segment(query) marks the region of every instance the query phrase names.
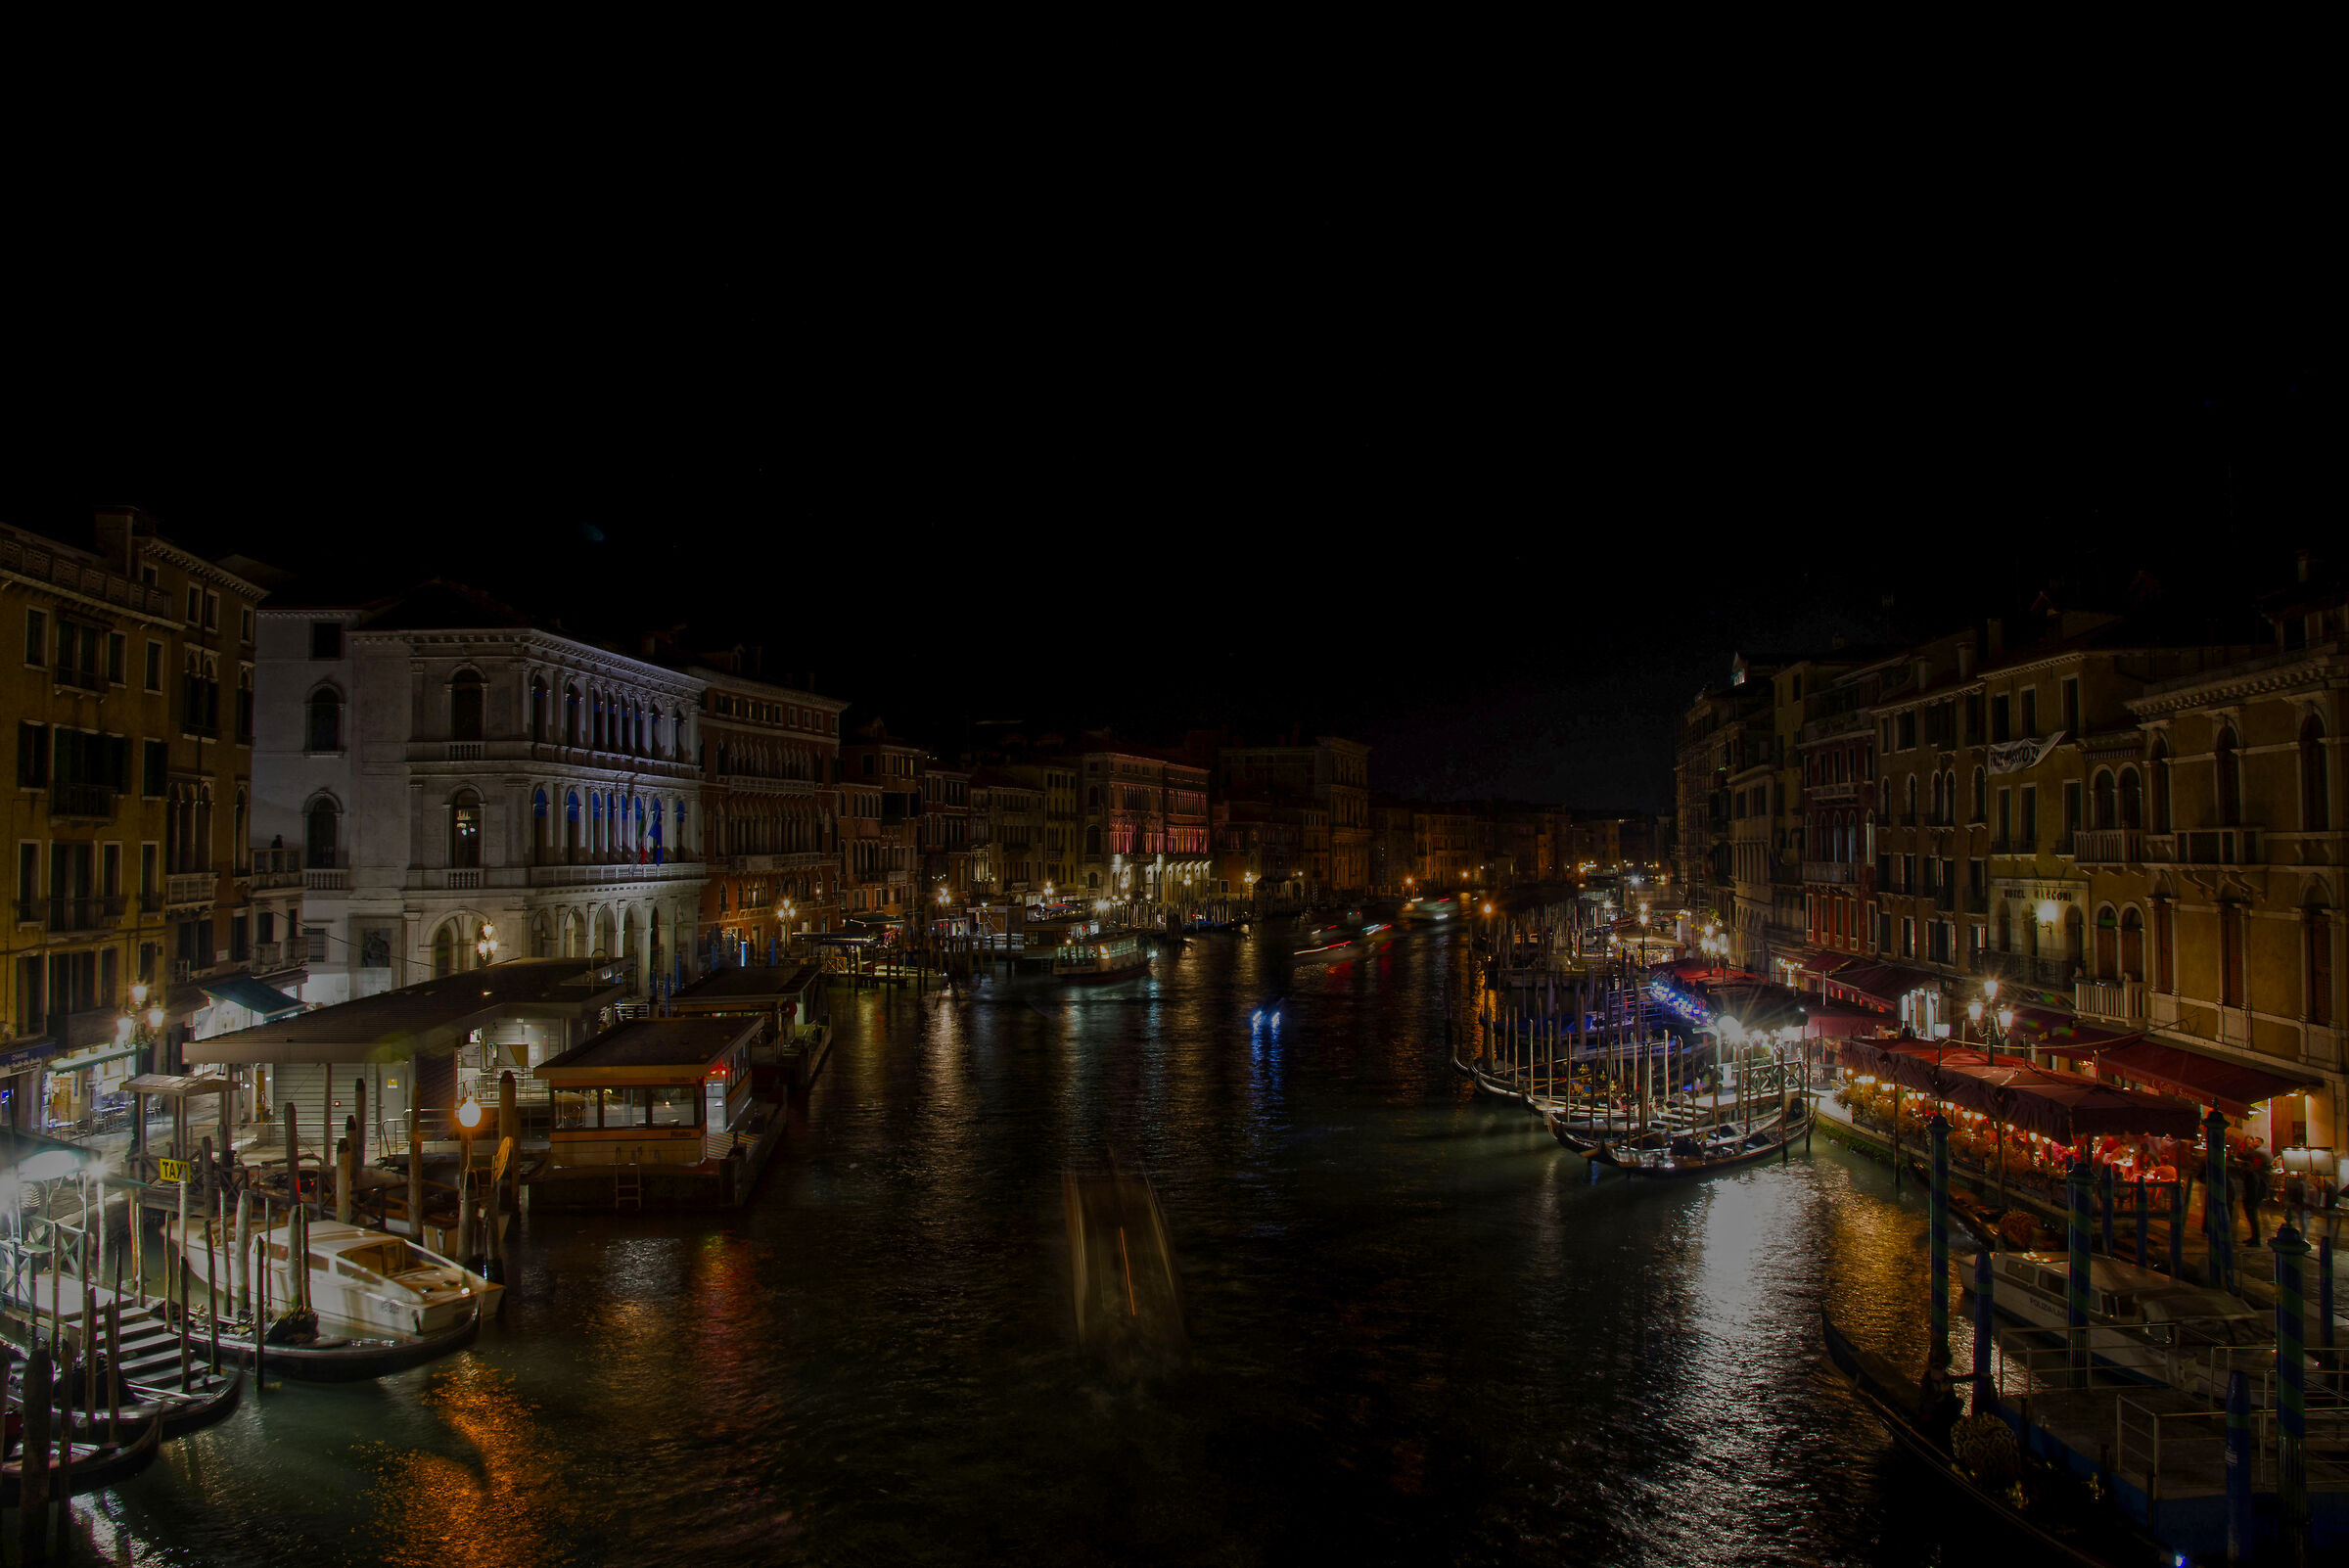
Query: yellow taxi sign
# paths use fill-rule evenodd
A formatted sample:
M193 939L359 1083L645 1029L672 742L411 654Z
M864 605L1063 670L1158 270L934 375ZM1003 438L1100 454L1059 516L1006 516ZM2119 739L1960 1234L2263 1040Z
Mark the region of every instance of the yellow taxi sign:
M163 1181L184 1182L188 1180L192 1161L162 1158L159 1160L159 1178Z

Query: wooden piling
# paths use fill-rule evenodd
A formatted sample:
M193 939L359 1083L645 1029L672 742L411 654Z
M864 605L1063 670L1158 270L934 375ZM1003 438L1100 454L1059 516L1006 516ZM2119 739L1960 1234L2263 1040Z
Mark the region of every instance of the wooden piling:
M49 1431L52 1407L52 1365L50 1352L35 1338L26 1359L23 1377L22 1445L19 1508L19 1560L25 1564L40 1564L47 1559Z
M82 1363L84 1370L84 1395L82 1405L83 1410L94 1412L98 1402L98 1359L94 1352L98 1342L94 1282L89 1270L91 1240L86 1232L81 1239L82 1301L83 1305L81 1334Z
M249 1314L254 1311L251 1275L252 1216L251 1191L248 1187L239 1191L236 1211L235 1231L236 1258L234 1287L236 1308Z
M118 1444L121 1384L119 1368L119 1292L107 1305L106 1358L108 1369L108 1443Z
M520 1131L517 1080L511 1069L500 1072L497 1130L501 1148L509 1138L519 1148ZM520 1162L518 1158L510 1160L506 1177L505 1208L511 1209L520 1184Z
M217 1204L218 1216L217 1240L213 1239L214 1226L207 1221L207 1251L209 1314L209 1351L211 1370L216 1377L220 1368L219 1346L219 1326L222 1309L223 1288L228 1274L226 1255L229 1236L226 1192L219 1192Z
M352 1164L355 1170L364 1170L367 1165L367 1086L364 1075L354 1079L354 1112L346 1123L351 1140Z
M407 1198L408 1214L412 1235L420 1245L425 1238L423 1196L423 1164L421 1121L418 1108L412 1103L407 1111L408 1150L407 1180Z
M255 1241L261 1255L257 1258L258 1279L253 1288L253 1312L254 1390L257 1396L264 1386L265 1330L267 1321L270 1273L267 1251L270 1222L269 1202L264 1194L261 1205L260 1231Z
M336 1152L336 1175L335 1215L338 1222L349 1223L351 1220L352 1182L353 1177L351 1140L353 1126L352 1120L346 1118L345 1137L338 1141Z

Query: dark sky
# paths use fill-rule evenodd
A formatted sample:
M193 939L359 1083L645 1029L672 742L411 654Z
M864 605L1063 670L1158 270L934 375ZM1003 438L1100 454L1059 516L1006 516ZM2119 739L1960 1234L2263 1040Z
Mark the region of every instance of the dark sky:
M2016 314L2012 296L1930 294L1784 262L1721 286L1703 260L1628 257L1578 284L1546 256L1498 264L1426 245L1363 254L1157 232L1136 222L1050 255L965 232L797 257L713 230L664 254L514 243L346 254L327 239L260 264L126 271L109 307L59 321L60 364L12 421L0 519L70 535L96 501L136 500L200 548L354 571L387 589L427 571L472 580L578 628L679 624L765 645L768 670L812 670L820 687L943 749L983 717L1173 738L1191 725L1344 730L1371 742L1381 791L1662 807L1675 717L1737 650L1793 651L1879 631L1888 592L1896 633L1927 632L2060 580L2085 600L2147 567L2176 592L2242 596L2288 574L2293 548L2337 531L2341 415L2338 370L2303 333L2144 336L2116 308L2083 331L2072 298Z

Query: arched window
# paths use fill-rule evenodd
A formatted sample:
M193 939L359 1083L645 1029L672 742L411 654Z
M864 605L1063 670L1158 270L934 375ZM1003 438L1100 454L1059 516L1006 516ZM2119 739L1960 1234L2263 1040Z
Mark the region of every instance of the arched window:
M2084 966L2087 960L2085 916L2077 905L2070 905L2064 909L2064 944L2063 954L2076 966Z
M582 822L581 804L577 791L571 791L567 793L564 850L567 860L577 861L582 848Z
M2119 827L2134 830L2143 827L2142 786L2138 768L2128 767L2121 772L2118 783Z
M532 740L542 742L548 739L546 732L547 715L547 688L543 678L533 676L530 692L529 733Z
M458 671L451 683L451 739L458 741L480 741L483 737L483 681L476 671L469 669Z
M2304 719L2299 732L2299 769L2302 827L2304 831L2326 831L2329 826L2328 779L2324 741L2324 726L2320 717L2312 713Z
M2110 984L2119 979L2119 920L2113 908L2108 905L2100 909L2097 916L2095 951L2095 977L2100 982Z
M2141 983L2143 978L2143 922L2141 910L2133 904L2122 913L2120 923L2120 968L2122 979Z
M2222 727L2214 747L2214 762L2216 777L2216 798L2219 825L2230 826L2239 823L2241 807L2241 782L2239 741L2232 725Z
M313 752L337 752L343 749L342 726L342 702L339 692L323 687L311 694L307 707L307 726L306 749Z
M1911 774L1905 779L1903 813L1913 818L1917 808L1917 789L1915 775Z
M445 978L455 971L456 964L457 945L452 927L444 923L436 930L432 944L433 974L436 979Z
M482 863L482 807L478 795L468 789L459 793L453 800L450 826L449 866L460 869L478 869Z
M563 739L564 744L576 747L582 744L582 699L579 689L575 685L566 689Z
M2094 777L2092 784L2092 826L2097 830L2111 829L2118 825L2117 788L2114 776L2109 770L2099 769Z
M2158 833L2172 832L2172 797L2169 753L2165 738L2157 735L2154 739L2148 768L2150 776L2150 812L2147 830Z
M305 865L312 868L335 868L339 863L339 808L331 797L319 796L311 802L305 813Z
M548 797L543 787L532 790L532 846L534 857L543 858L550 846L551 823Z
M553 933L548 914L543 909L532 916L530 932L530 957L541 958L553 956Z

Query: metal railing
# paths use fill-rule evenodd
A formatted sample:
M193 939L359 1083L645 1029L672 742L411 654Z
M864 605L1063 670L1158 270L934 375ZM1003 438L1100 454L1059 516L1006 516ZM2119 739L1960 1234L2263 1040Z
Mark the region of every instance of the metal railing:
M115 813L116 792L110 787L85 783L60 783L52 784L49 813L54 817L64 816L104 820L113 818Z
M2082 864L2119 865L2142 862L2142 830L2124 828L2083 829L2075 835L2075 857Z
M2075 1007L2078 1012L2102 1018L2134 1022L2145 1019L2144 986L2142 981L2125 980L2116 982L2084 981L2075 986Z

